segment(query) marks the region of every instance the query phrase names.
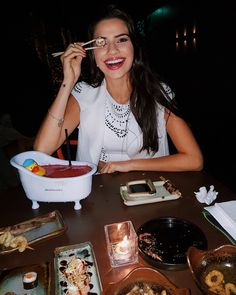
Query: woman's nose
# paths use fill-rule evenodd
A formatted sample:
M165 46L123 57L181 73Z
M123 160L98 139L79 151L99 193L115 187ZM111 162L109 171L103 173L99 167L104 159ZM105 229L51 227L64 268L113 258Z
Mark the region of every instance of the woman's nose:
M107 50L109 53L113 52L111 53L116 52L118 51L118 47L116 43L117 42L108 42L107 45Z

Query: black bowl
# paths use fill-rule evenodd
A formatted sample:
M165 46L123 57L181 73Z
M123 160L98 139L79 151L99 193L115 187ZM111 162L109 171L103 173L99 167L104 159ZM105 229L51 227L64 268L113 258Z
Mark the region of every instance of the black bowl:
M203 250L207 249L207 240L204 234L200 228L194 224L186 220L173 217L162 217L148 221L137 230L139 251L141 255L147 262L156 267L159 268L171 270L179 270L187 268L187 261L186 252L191 245Z

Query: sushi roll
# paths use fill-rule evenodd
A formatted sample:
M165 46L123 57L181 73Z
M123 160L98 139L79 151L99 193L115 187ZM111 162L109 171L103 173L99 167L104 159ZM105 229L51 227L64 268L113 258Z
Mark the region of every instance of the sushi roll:
M37 287L38 283L38 276L36 272L28 272L23 275L23 285L24 289L28 290Z

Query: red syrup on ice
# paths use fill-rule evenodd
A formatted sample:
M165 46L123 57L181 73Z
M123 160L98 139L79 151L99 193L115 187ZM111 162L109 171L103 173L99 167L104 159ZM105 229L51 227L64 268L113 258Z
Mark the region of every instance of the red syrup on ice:
M51 178L56 178L73 177L80 176L86 174L92 170L92 169L90 166L86 165L71 165L73 166L65 165L57 165L51 164L53 165L44 165L40 166L42 167L46 170L46 174L44 176Z

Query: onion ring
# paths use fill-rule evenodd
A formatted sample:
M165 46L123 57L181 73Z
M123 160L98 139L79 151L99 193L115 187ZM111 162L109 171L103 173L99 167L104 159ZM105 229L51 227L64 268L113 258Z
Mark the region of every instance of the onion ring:
M227 295L236 294L236 288L235 284L231 283L226 283L225 286L225 294Z
M221 272L217 270L213 270L211 271L207 274L205 278L205 282L209 287L213 287L218 286L224 281L224 277L222 273L223 272Z

